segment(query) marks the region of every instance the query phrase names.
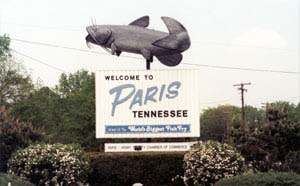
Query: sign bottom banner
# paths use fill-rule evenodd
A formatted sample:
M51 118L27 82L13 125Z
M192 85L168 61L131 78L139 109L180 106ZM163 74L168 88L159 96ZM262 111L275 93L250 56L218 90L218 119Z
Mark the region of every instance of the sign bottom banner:
M195 142L172 142L168 143L105 143L105 152L137 152L141 151L145 152L158 151L189 151L191 147Z

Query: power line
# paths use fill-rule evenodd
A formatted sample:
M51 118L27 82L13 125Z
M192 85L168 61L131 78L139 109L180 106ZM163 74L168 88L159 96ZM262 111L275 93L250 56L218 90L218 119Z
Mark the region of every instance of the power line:
M58 48L66 49L71 50L79 51L82 52L95 53L99 54L110 55L110 54L103 52L99 52L83 49L76 48L70 47L59 45L45 43L30 41L26 40L18 39L11 38L11 40L19 42L21 42L25 43L38 45L51 47Z
M299 51L295 49L285 48L270 47L254 45L249 45L241 43L242 44L233 43L229 43L215 42L211 41L207 42L203 41L203 42L198 41L194 41L194 43L202 45L201 44L217 45L222 46L238 47L242 47L257 48L265 49L276 50L280 50L290 52L294 52L298 53Z
M201 102L198 104L203 105L211 104L222 103L227 102L231 100L232 100L232 98L230 99L223 100L217 101L213 101L205 102Z
M11 49L11 50L20 55L30 59L33 61L37 62L44 65L56 70L60 71L64 73L66 73L66 71L64 70L49 64L44 62L40 60L25 54L18 51L14 49Z
M296 74L300 75L300 72L294 71L288 71L272 70L264 69L248 68L239 67L225 66L218 66L214 65L198 64L188 63L184 63L182 64L189 65L204 67L214 68L225 69L238 70L249 71L264 72L279 73L292 74Z
M256 48L274 50L278 50L290 52L300 52L296 49L283 48L271 47L262 46L243 44L245 43L232 43L224 42L206 41L193 41L193 44L205 45L209 44L208 45L226 46L237 47L243 47ZM86 29L82 29L78 26L65 26L65 28L61 28L57 26L48 26L38 25L26 24L22 24L10 22L5 22L2 24L9 24L24 27L29 27L41 29L62 30L60 31L69 31L84 32L85 30Z
M56 70L66 73L67 73L66 71L62 69L49 64L42 61L38 59L31 56L25 54L14 49L10 49L13 51L18 54L30 59L34 61L49 67ZM217 101L203 102L198 103L201 105L209 104L222 103L227 102L233 99L231 98L229 99ZM291 97L280 99L275 99L277 100L276 101L281 100L289 99L294 98L299 98L300 96L293 96L295 97ZM269 99L269 102L274 102L275 100L271 101Z
M273 70L265 69L247 68L240 67L224 66L202 64L184 63L182 63L182 64L195 66L211 68L227 69L236 70L250 71L263 72L281 73L290 74L295 74L300 75L300 72L294 71L287 71ZM89 53L94 53L104 55L111 55L111 54L104 52L99 52L83 49L76 48L59 45L44 43L31 41L19 39L11 38L11 40L19 42L44 46L56 48L60 48L64 49L77 51ZM121 55L120 57L143 60L143 58L131 56Z
M24 24L9 22L5 22L2 24L10 25L14 25L22 27L28 27L42 29L58 30L63 31L75 31L79 32L80 31L84 31L84 29L80 29L77 25L77 27L73 26L65 26L65 28L61 28L57 26L46 26L42 25L28 24Z
M267 99L263 98L265 99L260 99L260 100L271 103L274 102L278 101L287 100L299 99L300 97L300 96L294 96L292 97L288 97L277 99Z

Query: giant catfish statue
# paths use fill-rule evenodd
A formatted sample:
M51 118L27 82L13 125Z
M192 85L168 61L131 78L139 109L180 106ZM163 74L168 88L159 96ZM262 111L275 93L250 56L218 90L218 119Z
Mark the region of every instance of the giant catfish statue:
M177 66L182 60L182 52L186 50L190 47L190 39L187 31L183 25L174 19L169 17L161 17L167 27L169 33L148 29L149 21L149 16L144 16L134 21L128 25L94 25L86 27L88 34L85 39L88 45L91 43L102 47L110 52L114 55L120 56L123 51L126 52L140 54L146 59L147 69L150 69L150 63L153 62L153 55L163 64L167 66Z

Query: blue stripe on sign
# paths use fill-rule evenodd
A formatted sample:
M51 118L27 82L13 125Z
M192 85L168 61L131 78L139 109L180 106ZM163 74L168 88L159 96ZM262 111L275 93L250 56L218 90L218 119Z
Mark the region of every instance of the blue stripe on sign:
M173 124L171 125L105 125L105 134L131 134L150 133L190 133L190 124Z

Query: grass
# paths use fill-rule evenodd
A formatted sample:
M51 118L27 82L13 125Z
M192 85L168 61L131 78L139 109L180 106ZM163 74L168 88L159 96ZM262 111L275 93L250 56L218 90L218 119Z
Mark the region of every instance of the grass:
M8 174L0 173L0 186L8 186L9 181L10 182L12 186L34 186L33 184L18 177L13 175Z

